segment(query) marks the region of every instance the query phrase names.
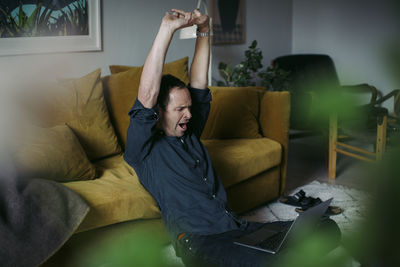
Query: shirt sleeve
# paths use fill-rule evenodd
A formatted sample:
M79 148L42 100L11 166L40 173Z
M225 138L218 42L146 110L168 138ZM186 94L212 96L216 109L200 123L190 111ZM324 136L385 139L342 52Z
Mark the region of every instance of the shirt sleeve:
M210 110L211 93L209 89L199 89L193 88L189 86L189 90L191 95L192 101L192 107L191 109L192 117L189 123L189 126L193 133L199 138L200 138L204 128L207 121Z
M127 138L125 152L124 157L127 162L132 165L142 160L144 160L149 153L151 149L153 140L156 133L156 125L158 121L158 105L150 109L143 106L143 105L137 98L135 102L129 113L130 119L130 123L127 132Z

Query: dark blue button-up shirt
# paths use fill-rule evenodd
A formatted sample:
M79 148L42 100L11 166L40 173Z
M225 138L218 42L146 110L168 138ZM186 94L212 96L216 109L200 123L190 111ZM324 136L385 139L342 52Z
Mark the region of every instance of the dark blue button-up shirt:
M158 106L148 110L137 99L129 114L131 119L127 134L127 142L124 158L135 170L142 184L156 200L162 213L163 222L170 236L171 240L175 243L177 237L180 233L215 234L246 227L246 223L235 216L228 208L225 190L212 165L208 152L199 139L206 122L210 108L211 95L209 89L204 90L189 88L192 99L192 117L188 125L188 129L183 137L172 137L164 135L156 126L158 119Z

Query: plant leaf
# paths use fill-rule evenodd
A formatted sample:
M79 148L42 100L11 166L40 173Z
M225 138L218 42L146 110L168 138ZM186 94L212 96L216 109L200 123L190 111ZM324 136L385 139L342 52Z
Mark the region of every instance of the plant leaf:
M26 29L30 32L32 36L35 36L37 32L38 26L38 19L39 15L42 5L42 3L38 3L36 7L32 13L27 19L26 24Z

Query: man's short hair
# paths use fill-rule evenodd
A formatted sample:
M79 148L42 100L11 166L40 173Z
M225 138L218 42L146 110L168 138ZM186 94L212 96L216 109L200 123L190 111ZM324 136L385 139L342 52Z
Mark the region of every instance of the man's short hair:
M164 75L163 75L161 80L160 89L158 97L157 102L160 108L165 109L168 104L169 100L169 93L172 88L176 87L181 89L186 88L187 88L186 84L176 77L172 75L168 74Z

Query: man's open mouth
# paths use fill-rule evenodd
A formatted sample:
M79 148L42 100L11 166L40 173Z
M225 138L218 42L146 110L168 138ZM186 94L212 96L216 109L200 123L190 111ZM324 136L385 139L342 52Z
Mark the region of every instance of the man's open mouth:
M187 129L187 123L180 123L178 124L182 130L186 131Z

